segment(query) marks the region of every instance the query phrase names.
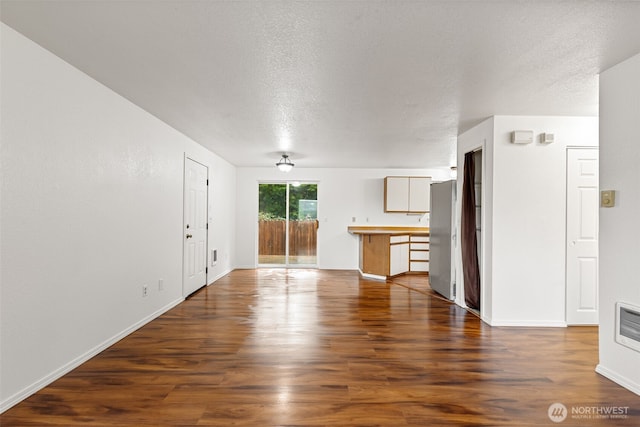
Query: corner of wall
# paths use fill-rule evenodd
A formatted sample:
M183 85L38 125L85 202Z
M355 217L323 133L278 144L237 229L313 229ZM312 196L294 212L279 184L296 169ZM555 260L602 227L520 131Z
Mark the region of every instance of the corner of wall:
M616 320L615 309L616 302L624 302L640 306L640 293L636 271L632 268L637 262L637 255L640 251L640 231L637 226L637 213L640 209L640 191L637 185L640 178L637 162L640 157L640 146L638 142L637 122L640 115L640 105L637 101L640 97L640 53L600 74L600 188L617 190L616 207L600 209L600 256L599 275L600 285L599 304L600 316L599 349L600 363L597 368L597 372L635 393L640 395L640 353L617 343L615 339Z

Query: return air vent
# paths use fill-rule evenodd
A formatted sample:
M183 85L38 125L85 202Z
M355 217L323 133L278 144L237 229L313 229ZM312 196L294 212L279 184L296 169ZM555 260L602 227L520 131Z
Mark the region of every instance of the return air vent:
M618 302L616 305L616 340L617 342L634 350L640 352L640 307L629 304Z

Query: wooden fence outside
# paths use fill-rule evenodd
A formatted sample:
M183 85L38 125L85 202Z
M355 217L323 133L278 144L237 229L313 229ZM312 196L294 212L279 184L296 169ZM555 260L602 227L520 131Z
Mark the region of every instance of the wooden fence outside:
M289 221L289 228L290 241L289 251L290 255L307 256L312 256L316 255L317 240L317 224L316 220L304 220L300 221ZM285 232L286 220L259 220L259 255L284 255L286 248L286 236Z

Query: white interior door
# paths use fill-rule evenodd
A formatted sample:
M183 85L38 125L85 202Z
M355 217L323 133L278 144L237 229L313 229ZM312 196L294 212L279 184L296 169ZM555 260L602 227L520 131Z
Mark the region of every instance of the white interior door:
M567 158L567 275L566 282L567 311L566 318L567 324L575 325L584 324L598 324L598 229L599 207L599 171L598 150L594 148L568 149Z
M183 296L187 296L207 284L207 231L208 203L207 199L208 171L207 167L188 158L185 159L184 194L183 254Z

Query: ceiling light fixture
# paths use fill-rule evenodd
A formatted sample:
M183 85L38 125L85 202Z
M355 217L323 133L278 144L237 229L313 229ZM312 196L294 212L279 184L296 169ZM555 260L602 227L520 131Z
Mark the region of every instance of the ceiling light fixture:
M279 162L276 163L276 165L280 171L284 172L288 172L292 170L294 166L294 165L289 158L288 154L283 154L282 157Z

